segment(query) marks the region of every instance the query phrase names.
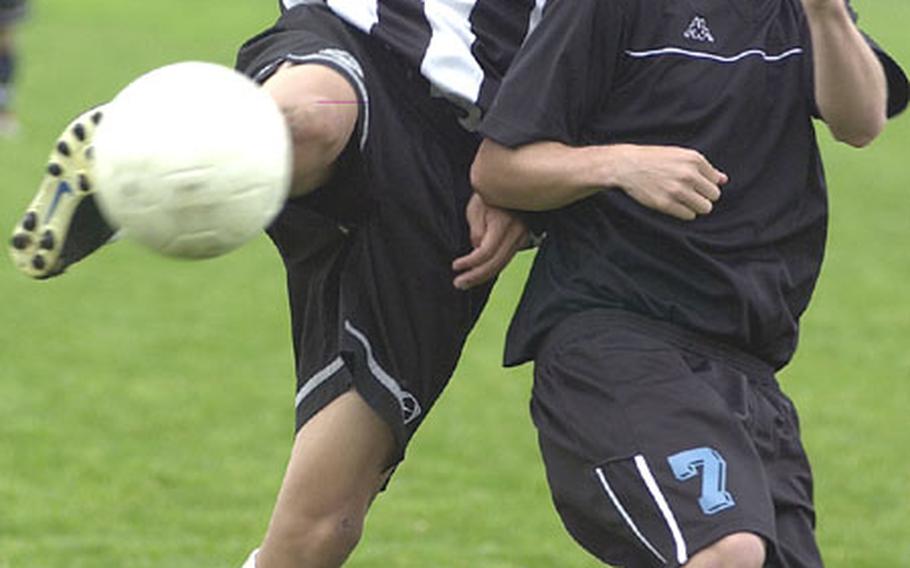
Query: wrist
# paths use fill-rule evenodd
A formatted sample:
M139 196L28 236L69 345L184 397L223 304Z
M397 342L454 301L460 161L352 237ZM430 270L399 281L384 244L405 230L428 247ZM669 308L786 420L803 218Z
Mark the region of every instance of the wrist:
M590 147L593 153L592 162L595 166L592 172L590 185L595 185L602 188L617 187L621 186L621 170L627 159L626 152L629 147L626 143Z

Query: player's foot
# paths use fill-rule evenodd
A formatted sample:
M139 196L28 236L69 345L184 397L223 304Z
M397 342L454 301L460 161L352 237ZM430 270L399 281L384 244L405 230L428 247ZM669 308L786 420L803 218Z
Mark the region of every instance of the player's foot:
M10 249L13 262L22 273L37 279L44 279L60 274L70 265L90 254L109 240L116 231L102 217L95 202L93 178L91 169L92 155L92 141L95 129L103 117L103 108L99 107L86 112L70 123L57 142L50 156L46 174L39 187L37 194L13 232Z

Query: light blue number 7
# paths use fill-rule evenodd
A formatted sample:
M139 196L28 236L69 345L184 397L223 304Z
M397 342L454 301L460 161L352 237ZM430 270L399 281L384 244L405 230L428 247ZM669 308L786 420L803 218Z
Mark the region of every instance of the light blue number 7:
M699 504L703 512L707 515L712 515L735 505L735 501L726 490L726 463L722 456L714 449L706 447L702 447L684 451L673 455L667 459L676 478L681 481L686 481L698 475L700 468L702 475L702 484Z

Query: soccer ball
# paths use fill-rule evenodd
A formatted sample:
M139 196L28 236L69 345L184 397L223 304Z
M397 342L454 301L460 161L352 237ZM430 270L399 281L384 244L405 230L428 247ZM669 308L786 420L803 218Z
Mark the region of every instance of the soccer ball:
M292 162L290 137L282 114L272 99L249 79L226 67L204 62L181 62L154 70L129 83L104 109L104 117L94 137L94 170L99 208L111 225L120 229L123 235L165 255L187 258L206 258L223 254L249 241L271 222L281 208L289 190Z

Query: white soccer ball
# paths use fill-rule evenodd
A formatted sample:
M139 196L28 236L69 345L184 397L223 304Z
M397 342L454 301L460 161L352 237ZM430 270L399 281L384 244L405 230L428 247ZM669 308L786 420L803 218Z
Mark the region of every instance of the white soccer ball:
M271 222L282 207L289 189L292 163L290 138L284 118L274 101L251 80L227 67L204 62L182 62L156 69L131 82L107 105L94 139L94 168L99 209L112 225L122 230L124 235L165 255L188 258L206 258L223 254L249 241Z

